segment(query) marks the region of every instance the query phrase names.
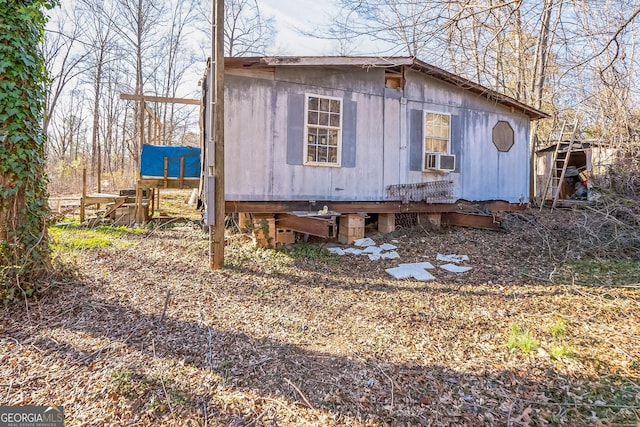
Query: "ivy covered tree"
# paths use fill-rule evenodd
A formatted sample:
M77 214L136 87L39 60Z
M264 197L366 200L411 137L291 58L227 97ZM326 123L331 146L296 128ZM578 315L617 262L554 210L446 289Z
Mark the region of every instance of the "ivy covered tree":
M49 272L51 268L46 221L48 215L47 192L47 180L45 172L45 137L42 127L43 113L45 109L45 83L47 76L39 44L43 41L46 21L44 10L53 8L58 0L0 0L0 300L11 299L19 295L18 291L31 295L39 278Z

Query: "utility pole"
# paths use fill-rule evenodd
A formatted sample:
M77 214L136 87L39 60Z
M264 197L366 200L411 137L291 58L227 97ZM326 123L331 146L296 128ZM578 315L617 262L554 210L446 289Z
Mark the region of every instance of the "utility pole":
M214 231L210 233L210 267L214 270L220 269L224 263L225 227L225 197L224 174L224 0L213 0L212 39L212 53L214 84L213 111L214 142Z

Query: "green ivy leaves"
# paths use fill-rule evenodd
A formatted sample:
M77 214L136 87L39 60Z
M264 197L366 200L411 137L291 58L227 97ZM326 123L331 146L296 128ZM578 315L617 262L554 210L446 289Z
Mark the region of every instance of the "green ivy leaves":
M58 0L0 0L0 294L8 298L17 296L15 278L21 282L20 291L26 295L32 294L37 279L49 269L49 249L46 228L46 220L49 214L47 200L47 181L44 168L45 153L44 148L44 135L41 124L45 105L44 85L47 76L39 45L43 39L46 19L43 9L50 9L58 4Z

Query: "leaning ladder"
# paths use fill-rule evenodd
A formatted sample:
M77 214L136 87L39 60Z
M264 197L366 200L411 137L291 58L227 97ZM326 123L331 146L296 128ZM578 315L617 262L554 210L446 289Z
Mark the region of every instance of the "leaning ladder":
M559 197L561 185L564 180L571 153L574 149L578 120L576 119L572 126L564 120L557 139L551 166L541 198L540 211L544 207L545 201L549 190L551 190L553 197L551 208L555 208ZM564 142L568 142L568 146L566 151L561 150L560 147Z

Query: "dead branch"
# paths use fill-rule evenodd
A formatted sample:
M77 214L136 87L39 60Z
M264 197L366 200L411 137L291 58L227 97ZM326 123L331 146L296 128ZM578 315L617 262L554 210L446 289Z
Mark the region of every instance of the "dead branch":
M303 400L307 406L311 409L315 409L309 402L305 395L303 394L299 388L288 379L286 378L284 378L285 382L287 382L290 386L294 388L299 395Z
M167 291L165 299L162 313L160 318L159 323L162 324L165 316L169 300L171 293L170 289L167 289Z

